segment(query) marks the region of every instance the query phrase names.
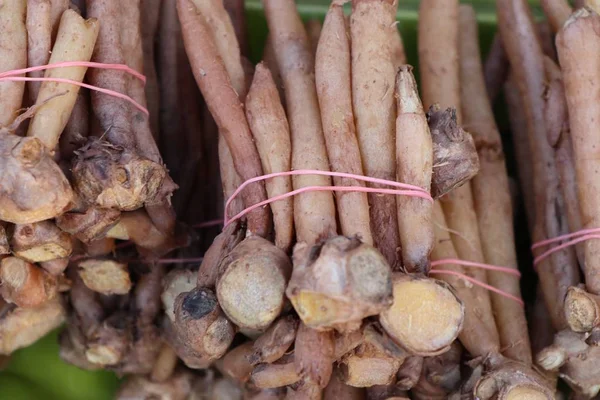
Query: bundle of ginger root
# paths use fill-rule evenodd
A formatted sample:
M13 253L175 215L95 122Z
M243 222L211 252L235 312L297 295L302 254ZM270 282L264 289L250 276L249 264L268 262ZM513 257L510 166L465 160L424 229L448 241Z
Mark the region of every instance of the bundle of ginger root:
M145 76L143 80L122 68L67 66L28 73L31 78L47 77L50 81L0 81L0 168L7 183L0 186L0 357L28 345L60 325L59 356L66 362L90 371L105 369L124 377L117 399L554 399L559 376L583 399L596 395L594 362L599 304L593 284L592 244L563 250L539 262L540 314L527 321L521 293L513 208L515 204L502 139L492 111L493 94L505 83L513 133L533 156L518 160L522 191L534 242L593 225L593 202L566 203L593 196L584 126L569 125L568 113L591 113L577 78L568 74L576 35L591 35L597 14L585 7L564 23L565 8L556 1L543 4L558 34L557 55L545 54L525 0L499 0L499 34L489 59L482 65L475 11L457 0L421 0L417 40L419 61L408 59L397 23L398 0L331 0L324 20L302 21L293 0L263 0L262 5L269 31L261 60L248 60L252 44L243 0L15 0L0 9L0 20L11 33L0 38L0 72L72 61L125 65ZM90 84L104 91L87 90L65 80ZM580 286L578 262L586 271L585 287ZM532 332L544 332L543 343Z

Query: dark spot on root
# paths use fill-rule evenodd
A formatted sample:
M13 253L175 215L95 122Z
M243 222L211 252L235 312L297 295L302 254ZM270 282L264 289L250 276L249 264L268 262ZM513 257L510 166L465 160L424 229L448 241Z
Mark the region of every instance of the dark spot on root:
M190 292L184 299L182 305L183 310L193 319L200 319L214 310L217 305L217 299L214 293L206 288L196 288Z

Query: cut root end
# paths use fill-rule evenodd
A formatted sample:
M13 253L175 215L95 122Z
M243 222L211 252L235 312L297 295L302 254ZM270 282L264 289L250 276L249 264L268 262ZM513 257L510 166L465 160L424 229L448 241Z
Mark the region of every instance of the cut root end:
M576 332L589 332L600 323L600 305L599 307L600 296L593 295L578 287L572 287L568 289L565 301L565 315L570 328Z
M412 276L396 273L393 279L394 302L391 307L381 313L379 319L386 332L399 344L414 355L427 356L440 354L446 351L457 337L462 328L464 317L464 307L449 285L437 280Z

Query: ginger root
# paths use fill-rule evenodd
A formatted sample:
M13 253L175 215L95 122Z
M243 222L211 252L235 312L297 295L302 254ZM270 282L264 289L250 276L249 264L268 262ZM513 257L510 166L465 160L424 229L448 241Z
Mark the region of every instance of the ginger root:
M11 240L11 247L15 255L29 262L33 263L51 261L56 259L68 257L72 251L72 245L71 238L69 234L60 230L55 224L50 221L41 221L41 222L26 224L19 224L15 226Z
M446 352L461 331L465 314L464 306L450 286L442 281L399 273L394 273L393 278L393 287L394 301L391 307L379 314L379 320L386 332L398 343L413 355L430 356Z
M280 249L270 242L258 236L251 236L240 243L221 261L220 268L222 272L217 280L216 293L222 309L229 319L243 330L260 331L265 329L278 317L284 306L286 284L291 273L291 264L288 256Z
M60 298L57 297L37 307L31 308L17 308L4 312L0 308L0 354L10 354L14 351L20 348L27 347L45 335L65 322L66 312L63 304Z
M72 168L74 188L81 197L87 204L104 208L111 208L123 211L130 211L138 209L146 203L151 203L159 196L162 189L162 184L167 175L166 169L161 165L139 155L127 148L94 138L89 143L78 150L74 159Z
M190 292L182 293L175 299L175 314L174 329L182 343L192 354L207 365L223 356L232 342L235 334L235 327L224 315L218 303L216 295L208 288L197 287Z
M442 110L435 104L428 109L427 118L433 142L433 171L431 187L431 193L434 198L438 198L467 182L476 175L479 170L479 160L474 141L471 135L458 125L456 111L452 108Z
M397 345L388 337L380 332L373 326L369 326L365 329L363 342L351 352L344 356L340 363L342 379L347 385L358 387L370 387L376 385L388 385L396 382L396 375L402 364L408 356L408 353Z
M35 138L25 138L0 132L0 174L4 178L0 190L0 220L18 224L33 223L53 218L68 210L73 199L73 192L66 177L39 140Z
M568 330L564 330L556 334L552 345L539 352L536 358L537 364L546 371L558 371L560 377L564 379L576 392L584 395L588 398L592 398L600 392L600 372L597 361L600 356L600 347L586 343L587 335Z
M16 304L19 307L37 307L56 297L58 290L58 279L44 270L17 257L6 257L0 263L0 294L7 302Z
M89 259L78 263L79 274L86 286L92 290L105 295L118 294L122 295L126 294L130 291L132 284L126 264L108 259Z
M293 256L294 268L286 293L303 322L313 328L318 330L333 328L340 330L354 330L359 326L363 318L380 313L392 304L392 288L391 269L385 258L372 246L362 243L356 238L349 238L342 236L336 236L312 247L302 242L296 245Z

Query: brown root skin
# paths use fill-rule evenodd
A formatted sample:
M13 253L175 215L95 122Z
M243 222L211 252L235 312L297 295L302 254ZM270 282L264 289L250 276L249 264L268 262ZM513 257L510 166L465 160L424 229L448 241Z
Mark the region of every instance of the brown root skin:
M11 246L13 254L27 261L32 263L49 261L70 256L72 249L72 242L69 234L60 230L52 221L41 221L43 222L15 225L11 240Z
M106 295L118 294L121 295L127 294L130 290L132 285L127 266L127 264L121 263L108 259L89 259L78 263L80 276L87 287L96 292Z
M597 59L580 66L577 61L584 55L597 53L599 49L595 39L599 36L600 17L592 9L585 7L573 13L558 34L556 42L562 73L568 108L570 131L573 147L573 156L576 173L579 203L583 228L592 228L597 226L600 221L600 214L598 210L600 187L597 180L598 172L594 159L597 153L598 139L590 131L594 120L600 111L598 104ZM600 264L597 258L600 247L596 240L585 241L584 253L585 257L585 283L587 291L594 294L600 294Z
M587 335L570 331L571 330L565 330L555 334L554 344L541 351L536 358L537 364L542 368L549 371L558 370L561 377L577 392L586 395L588 399L596 396L600 391L599 379L600 375L600 371L597 360L600 356L600 347L592 345L588 345L585 341Z
M509 64L502 42L501 36L496 32L486 60L483 66L484 70L484 75L486 90L491 103L493 103L508 77L509 69Z
M57 297L35 308L16 308L0 314L0 354L10 354L17 349L29 346L36 341L58 327L65 321L66 315L65 309L60 298Z
M551 322L550 315L546 307L541 291L538 286L536 289L536 297L534 302L529 309L529 313L531 316L529 320L529 330L532 355L535 355L545 348L549 346L553 343L555 333Z
M330 6L325 19L315 58L315 80L326 147L332 171L364 175L352 106L351 69L351 50L345 17L341 6L335 3ZM368 197L366 193L356 192L338 193L336 195L336 204L340 225L340 232L347 237L357 236L366 244L373 245L373 238L370 223ZM364 187L365 183L357 180L333 177L335 186L359 186Z
M408 393L405 391L401 390L392 384L393 385L377 385L367 388L366 389L366 400L409 400Z
M85 345L83 337L77 338L71 333L73 329L68 328L59 333L59 357L65 362L81 369L91 371L98 370L102 368L100 365L94 364L88 361L85 355Z
M235 400L242 400L242 388L237 383L230 379L225 377L216 377L213 370L205 370L199 378L197 374L194 378L194 383L191 394L186 400L216 400L220 399Z
M10 248L8 238L5 227L4 226L0 224L0 255L9 254L10 254Z
M322 22L317 19L310 19L304 23L306 31L308 36L308 40L313 58L316 54L322 29Z
M224 0L224 6L228 13L233 25L242 56L248 56L249 49L248 45L247 27L245 9L243 0Z
M294 316L288 315L277 320L259 337L254 341L252 351L248 356L248 360L252 366L261 363L272 363L283 357L294 342L299 323L298 319Z
M549 22L553 32L558 32L568 18L571 14L573 10L569 4L566 0L543 0L539 3L541 3L542 8Z
M503 91L506 101L509 118L510 128L512 133L513 147L512 149L515 156L520 193L523 200L528 227L532 233L534 225L535 203L533 188L533 167L529 157L531 145L529 143L527 132L527 122L522 98L518 90L518 84L514 75L512 73L505 82Z
M600 328L596 328L590 332L588 338L586 339L586 343L591 346L600 346Z
M223 232L215 238L206 252L203 260L198 271L197 282L197 286L206 287L215 287L219 273L219 267L226 256L242 241L245 236L246 230L240 228L238 223L233 223L224 228Z
M267 389L287 386L298 382L301 378L296 369L294 361L294 356L288 355L271 364L258 364L252 372L249 382L254 386L260 389Z
M116 370L119 374L147 374L151 373L162 346L157 345L160 341L160 334L155 321L161 310L160 293L162 289L162 279L164 275L164 265L152 265L150 269L141 275L135 287L129 306L129 314L133 316L132 327L132 342L123 362Z
M158 147L155 140L159 132L154 132L154 138L150 125L150 117L138 110L131 107L129 109L132 132L136 142L135 151L142 157L149 159L162 167L165 171L165 175L155 198L145 203L145 207L151 220L158 230L167 235L172 234L176 224L176 217L170 202L171 195L178 187L167 173L162 161ZM128 65L140 73L147 73L153 69L153 64L144 66L145 55L142 37L140 0L134 0L118 6L118 14L120 18L120 35L124 63ZM131 76L127 76L127 93L139 104L147 106L147 99L143 82ZM144 8L158 8L159 6L144 5ZM143 23L147 27L152 25Z
M230 379L224 378L218 378L212 385L209 392L209 399L221 399L242 400L242 387L235 382ZM196 393L200 396L200 399L204 399L205 391L201 391L200 393ZM190 400L197 400L195 397Z
M397 4L390 0L378 0L374 1L352 1L352 12L349 23L349 31L351 46L351 76L352 100L358 141L365 175L390 180L396 180L395 139L395 128L394 124L396 115L394 94L394 81L396 73L394 55L395 45L389 35L396 34L397 27L395 23ZM395 269L400 263L400 244L396 200L394 196L386 196L370 193L368 196L372 235L376 246L386 258L391 267ZM373 187L381 187L376 185L369 185Z
M366 398L366 393L364 389L353 387L345 383L342 378L341 368L336 366L329 383L323 392L323 400L335 400L339 399L356 400L362 400Z
M322 400L322 391L320 387L314 383L303 380L305 381L300 381L292 385L288 386L286 395L285 400Z
M3 182L0 188L0 220L18 224L33 223L53 218L68 210L73 200L73 192L64 174L48 153L41 142L35 138L25 138L0 132L0 173L3 177Z
M164 382L172 376L175 369L179 361L176 353L168 343L164 343L156 359L156 361L152 367L150 378L153 382Z
M465 315L465 308L451 287L442 281L399 273L393 273L393 285L394 301L391 307L379 314L379 320L386 332L398 343L412 354L423 356L430 356L445 353L461 331Z
M465 315L462 332L458 333L461 342L473 357L487 357L491 354L496 354L500 352L500 342L492 316L482 311L482 303L479 296L474 292L472 283L456 274L469 274L468 270L461 265L453 263L443 263L430 272L434 275L438 271L452 271L438 274L439 279L451 285L464 307ZM440 202L435 202L434 207L434 214L436 243L432 252L432 260L457 259L458 255L450 236L450 232ZM489 318L491 324L487 323Z
M145 211L140 209L135 211L127 212L122 213L119 222L110 229L105 235L108 237L125 240L131 240L138 246L138 250L142 258L157 258L175 249L189 246L191 238L187 228L181 226L171 235L164 234L158 229Z
M23 68L27 67L27 41L26 16L27 0L18 0L5 3L0 11L0 24L3 28L4 34L0 42L0 71L6 71ZM0 84L0 90L3 94L0 100L0 126L8 125L14 118L15 114L22 104L25 82L17 82L5 81Z
M479 160L475 144L471 135L458 125L457 120L456 110L452 108L441 110L438 105L434 104L429 109L427 113L427 119L433 142L433 173L431 187L431 194L434 198L438 198L462 185L476 175L479 170Z
M280 249L270 242L258 236L251 236L240 243L222 260L219 269L221 273L216 286L216 293L221 307L229 319L241 328L260 331L266 329L278 316L284 307L286 285L291 273L292 266L289 257Z
M138 319L132 327L132 342L120 365L113 370L119 375L134 374L146 375L152 372L153 367L160 351L161 347L156 344L160 343L160 333L156 326L152 323L146 323Z
M263 5L278 63L284 83L288 106L287 113L290 125L292 149L292 170L311 169L326 171L330 170L323 132L314 75L314 57L311 51L307 35L294 1L266 0ZM297 240L313 244L336 233L337 227L335 206L332 193L325 190L300 194L294 197L294 221ZM292 178L294 190L309 186L331 186L331 179L325 176L301 175Z
M90 95L88 91L80 90L75 104L63 133L61 135L59 141L59 152L63 160L71 160L75 151L83 145L84 145L90 132L89 116L90 112Z
M460 35L460 63L463 122L472 132L480 160L480 170L470 183L472 191L468 191L468 185L449 195L457 205L469 205L474 224L468 224L466 215L458 212L458 207L442 201L450 228L461 232L463 238L452 236L459 258L518 269L513 222L514 217L502 141L494 119L493 111L486 92L480 56L477 23L474 8L463 4L459 8ZM483 288L472 287L472 291L476 294L483 314L488 316L483 321L492 331L497 331L503 355L530 365L532 360L531 347L528 338L528 329L524 309L521 304ZM521 297L519 278L502 272L478 270L471 268L465 270L471 276L516 297ZM481 249L479 251L468 250L465 245ZM472 226L472 230L466 228Z
M132 342L131 319L126 316L123 312L116 312L90 333L87 344L86 357L89 362L107 367L116 366L123 360Z
M35 104L38 109L29 124L27 136L38 138L50 152L58 148L59 139L67 124L77 99L80 87L65 83L45 81L41 83ZM48 59L44 61L39 65L56 64L63 62L89 62L94 49L99 29L99 21L93 18L86 20L73 10L59 11L60 19L59 30ZM64 79L82 82L88 67L75 67L49 69L44 72L45 79ZM51 101L46 101L62 91L63 95ZM65 7L69 0L63 0Z
M232 342L235 334L235 327L224 315L213 292L207 288L198 287L189 292L180 294L175 301L175 318L174 327L179 339L198 355L209 363L222 357Z
M121 212L118 210L94 207L86 207L86 210L76 210L65 213L56 218L56 225L62 230L74 236L81 241L86 243L103 238L106 234L119 220Z
M446 353L433 357L424 358L420 377L416 385L413 387L411 392L415 399L423 400L436 399L446 399L449 394L459 389L461 382L461 358L463 351L462 347L458 341L455 341Z
M539 40L536 36L536 29L529 6L525 2L508 0L497 0L496 5L499 27L511 66L511 70L518 87L526 117L528 142L530 147L527 156L528 163L532 166L533 176L532 183L529 189L533 188L535 217L533 221L532 241L536 242L568 233L564 209L564 200L560 189L554 153L547 135L547 127L544 112L548 80L544 71L544 55ZM541 286L555 329L562 329L567 326L564 316L564 300L568 287L575 285L579 282L579 273L572 247L555 253L540 263L539 269L545 273L539 274ZM580 93L596 93L590 84L595 82L595 78L587 78L584 70L579 68L585 64L577 63L576 80L586 84ZM569 115L574 118L571 122L571 132L575 132L573 120L580 120L585 126L588 117L577 118L575 111L569 108ZM566 76L567 60L561 59L561 66L565 80L565 88L568 88ZM594 148L593 142L582 141L589 148ZM540 248L533 251L536 257L544 250ZM583 48L578 46L567 46L574 50ZM559 35L556 42L559 49L561 41ZM593 68L591 63L585 63L586 68ZM586 43L594 44L595 40L585 40ZM591 159L588 157L576 157L576 159ZM577 44L582 43L581 39L577 37ZM594 68L593 76L598 76ZM580 57L573 56L572 61ZM588 244L596 242L591 240Z
M350 332L346 332L342 333L336 332L334 339L334 359L339 360L343 356L357 347L363 342L364 336L364 328L359 329Z
M272 75L274 81L276 85L283 108L286 109L286 102L284 86L280 70L277 61L275 51L273 45L273 40L272 35L268 34L264 44L264 48L262 56L262 61L267 67L270 71Z
M245 180L262 175L262 169L258 153L252 140L252 136L238 95L232 85L232 81L219 54L217 44L212 40L210 28L191 0L177 0L177 6L178 16L181 23L184 43L197 83L216 122L230 149L237 173ZM261 207L248 214L247 218L250 231L254 234L261 236L267 235L270 229L270 219L269 208ZM245 205L250 206L266 199L266 191L263 183L256 183L249 186L242 195ZM197 41L198 37L202 36L203 40Z
M249 341L232 349L226 353L222 360L219 369L223 374L242 384L246 383L249 379L254 367L249 361L249 357L253 350L253 342Z
M589 332L600 324L600 296L589 293L582 288L573 286L569 288L565 300L565 316L570 329L576 332Z
M424 358L417 356L412 356L405 359L397 373L396 378L397 379L396 386L403 390L407 391L411 389L416 385L420 378L423 367Z
M110 255L114 254L116 248L115 244L115 240L111 238L104 238L96 240L90 242L85 245L85 252L87 256L92 257L96 257Z
M175 330L173 323L167 318L163 318L161 322L161 331L164 339L173 349L178 357L188 368L195 369L204 369L209 368L212 362L201 356L185 342L181 340L181 339Z
M550 387L548 382L529 367L523 364L515 362L507 361L502 365L490 371L482 376L477 382L473 391L474 396L482 400L514 400L518 399L539 400L550 400L555 398L554 393L555 389Z
M86 338L94 332L105 318L107 313L99 299L99 295L88 288L83 282L75 268L68 268L67 275L72 279L73 283L70 293L70 301L73 311L69 317L73 320L72 325L77 325L85 338Z
M89 143L75 152L76 156L72 168L74 188L86 203L103 208L110 208L125 211L130 211L138 209L146 203L151 203L161 198L162 183L167 175L166 169L162 165L140 156L128 149L105 141L93 138Z
M361 243L359 239L336 236L318 245L311 246L301 242L295 246L293 257L294 267L286 293L303 322L314 329L324 329L353 330L359 327L363 318L380 313L392 304L392 290L391 269L384 257L372 246Z
M161 301L167 317L173 322L175 321L175 299L182 293L192 291L196 286L196 275L195 271L182 269L173 269L163 278L163 289L161 295Z
M418 92L417 86L411 66L400 66L396 77L395 92L397 109L396 126L396 162L397 180L407 184L412 184L430 192L433 169L433 148L432 139ZM427 274L430 268L429 255L433 247L434 239L432 219L432 204L428 200L420 198L407 196L398 196L396 200L400 240L402 247L402 255L403 267L406 272Z
M284 400L286 391L285 387L266 389L262 389L250 388L246 387L245 390L243 400Z
M120 400L160 399L179 400L186 400L191 393L194 380L194 375L189 371L181 369L166 381L162 382L154 382L147 377L138 375L130 376L122 385L116 395L115 399Z
M334 354L335 347L334 342L334 335L332 331L322 332L317 331L301 323L299 326L296 336L294 355L294 362L298 375L307 381L316 384L322 389L328 384L333 370Z
M245 104L246 108L246 116L254 138L260 156L264 174L270 174L276 172L285 172L291 170L291 142L289 125L271 74L265 64L260 62L257 67ZM292 245L294 237L293 212L293 198L288 198L271 204L275 232L274 243L284 251L288 252ZM292 191L292 180L290 176L283 176L264 181L269 198Z
M24 308L37 307L56 297L58 290L58 282L56 278L40 268L23 260L16 257L8 257L3 259L0 264L0 295L8 302Z
M379 349L378 347L369 342L365 342L357 347L354 351L344 356L340 363L342 378L345 384L356 387L369 387L375 385L388 385L394 383L396 379L396 375L402 363L403 359L390 357Z
M69 258L60 258L62 259L57 259L45 262L39 263L39 266L49 273L50 275L55 276L59 276L63 274L67 267L69 263Z

